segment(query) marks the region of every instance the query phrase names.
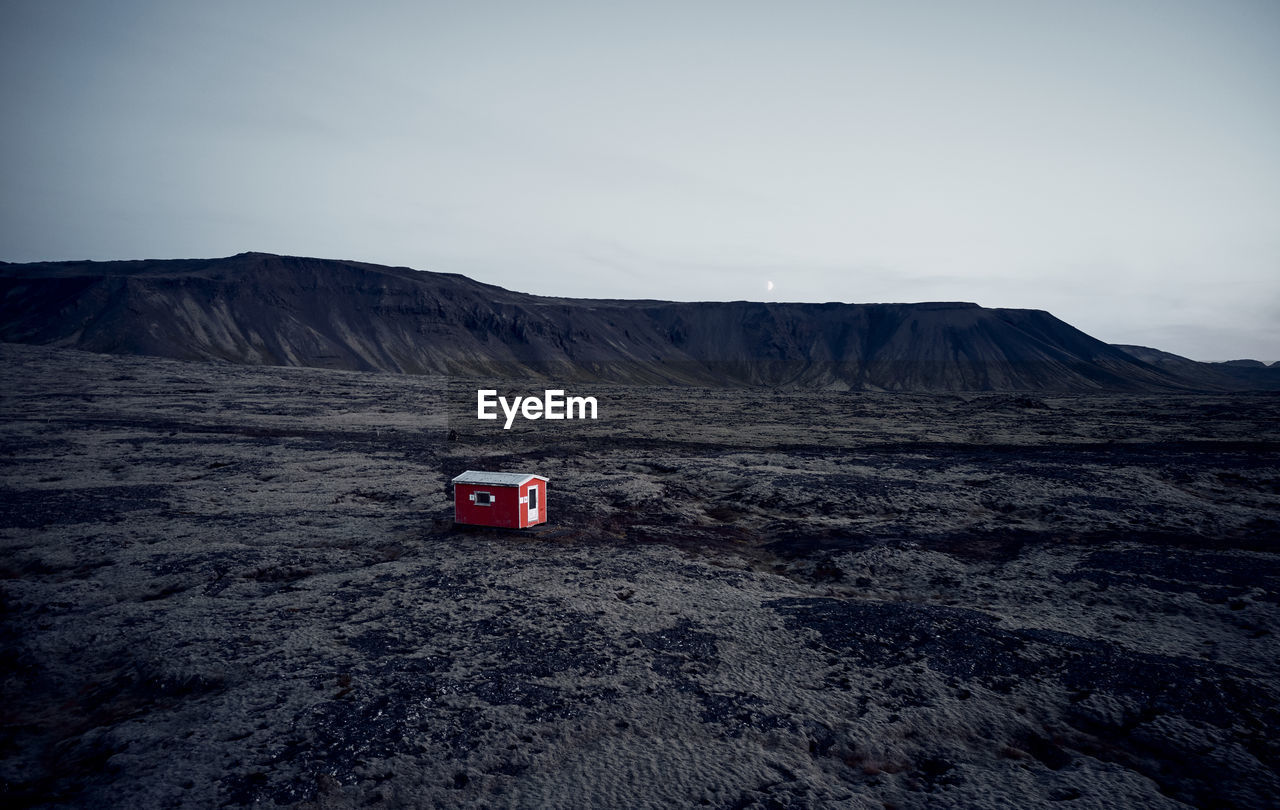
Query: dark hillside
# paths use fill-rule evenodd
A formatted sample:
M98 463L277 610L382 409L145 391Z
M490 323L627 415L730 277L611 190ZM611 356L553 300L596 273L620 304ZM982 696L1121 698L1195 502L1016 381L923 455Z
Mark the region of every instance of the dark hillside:
M1152 362L1097 340L1043 311L983 308L971 303L883 304L635 301L550 298L509 291L460 276L344 261L245 253L222 259L0 264L0 341L76 348L96 352L250 364L558 380L788 386L891 391L1026 390L1067 392L1232 389L1256 369L1199 376Z

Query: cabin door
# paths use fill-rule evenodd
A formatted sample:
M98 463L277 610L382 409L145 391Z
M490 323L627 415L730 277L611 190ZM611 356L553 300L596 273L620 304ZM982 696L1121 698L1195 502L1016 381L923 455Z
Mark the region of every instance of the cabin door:
M539 520L539 487L536 485L528 487L528 521L531 523Z

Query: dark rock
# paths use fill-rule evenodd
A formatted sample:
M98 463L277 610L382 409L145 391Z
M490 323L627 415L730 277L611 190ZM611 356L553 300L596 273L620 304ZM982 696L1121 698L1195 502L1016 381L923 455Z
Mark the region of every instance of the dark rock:
M835 382L855 388L901 391L942 390L1096 391L1177 390L1204 386L1204 380L1176 376L1094 339L1040 310L986 309L970 303L877 304L689 303L541 298L474 282L461 276L354 262L245 253L223 259L116 262L73 262L0 265L0 341L42 344L55 343L92 351L267 365L290 364L328 368L522 378L600 379L618 382L826 386Z

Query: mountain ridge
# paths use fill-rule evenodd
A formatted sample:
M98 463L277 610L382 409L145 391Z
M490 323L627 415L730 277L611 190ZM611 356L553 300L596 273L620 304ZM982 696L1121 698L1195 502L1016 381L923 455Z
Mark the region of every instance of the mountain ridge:
M1250 386L1261 370L1248 368L1233 376L1151 361L1097 340L1042 310L985 308L970 302L881 303L684 302L616 299L575 299L516 292L454 274L366 263L249 252L223 258L0 264L0 340L178 359L534 380L626 382L648 384L757 385L900 391L1043 391L1050 392L1228 390Z

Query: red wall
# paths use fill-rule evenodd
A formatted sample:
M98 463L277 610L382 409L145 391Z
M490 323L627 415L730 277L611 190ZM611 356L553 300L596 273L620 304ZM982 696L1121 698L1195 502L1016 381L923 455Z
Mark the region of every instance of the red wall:
M521 504L521 514L523 521L523 527L527 527L531 525L536 525L547 521L547 489L546 482L535 479L528 482L521 487L521 497L527 497L529 489L536 488L540 490L538 494L538 502L539 516L537 521L533 523L528 522L527 507Z
M539 523L546 522L547 510L545 482L535 479L520 487L477 484L455 484L455 522L468 524L510 528L524 528L528 526L526 505L520 503L519 498L526 496L529 488L539 487ZM470 500L470 494L478 491L490 493L493 497L493 504L489 506L478 506Z
M455 489L455 521L461 523L513 528L519 528L521 523L521 507L517 487L474 484L456 484ZM491 506L478 506L470 500L470 495L475 492L489 492L494 498Z

